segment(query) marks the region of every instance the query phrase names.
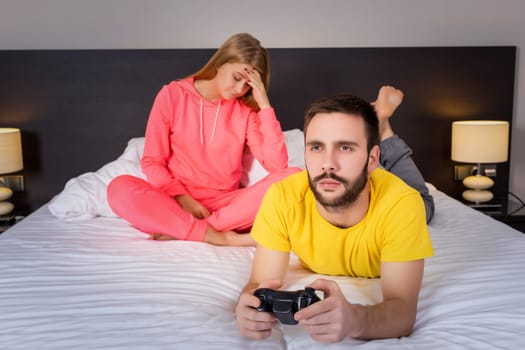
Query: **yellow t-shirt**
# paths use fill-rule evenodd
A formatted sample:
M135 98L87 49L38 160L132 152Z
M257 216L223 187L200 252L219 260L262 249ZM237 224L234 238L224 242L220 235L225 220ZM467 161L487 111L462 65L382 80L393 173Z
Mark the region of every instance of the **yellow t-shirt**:
M293 251L305 266L316 273L375 278L380 276L381 262L398 262L416 260L432 256L433 250L426 222L424 205L419 193L396 176L383 169L375 169L370 176L371 188L370 204L368 212L358 224L348 228L339 228L329 223L321 216L316 207L314 194L310 190L306 171L300 172L272 185L265 196L252 228L252 236L261 245L273 250L288 252Z

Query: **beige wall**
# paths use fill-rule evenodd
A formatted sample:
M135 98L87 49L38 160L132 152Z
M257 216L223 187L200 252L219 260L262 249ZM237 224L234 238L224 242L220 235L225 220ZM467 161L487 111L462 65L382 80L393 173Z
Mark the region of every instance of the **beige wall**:
M268 47L349 47L400 46L467 46L512 45L518 47L514 126L512 133L511 176L511 190L525 200L525 181L520 180L525 172L525 152L519 150L525 149L525 83L524 56L520 53L525 46L525 2L521 0L362 0L258 0L43 0L0 0L0 49L90 49L113 48L185 48L216 47L228 36L235 32L246 31L255 35Z

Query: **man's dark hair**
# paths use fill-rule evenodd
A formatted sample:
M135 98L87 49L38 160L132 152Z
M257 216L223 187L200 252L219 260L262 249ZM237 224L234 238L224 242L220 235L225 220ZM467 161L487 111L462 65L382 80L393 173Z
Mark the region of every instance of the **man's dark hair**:
M307 129L312 119L319 113L335 113L337 112L350 115L354 115L363 118L365 125L365 130L367 134L367 150L369 153L372 147L379 144L379 122L374 107L368 102L356 96L349 94L339 94L322 98L310 104L305 113L304 128L304 133L306 134Z

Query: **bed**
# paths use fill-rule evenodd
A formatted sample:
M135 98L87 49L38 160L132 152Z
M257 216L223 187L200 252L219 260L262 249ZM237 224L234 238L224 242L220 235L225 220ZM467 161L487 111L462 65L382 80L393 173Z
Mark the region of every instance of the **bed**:
M142 176L139 165L147 111L168 70L192 71L211 50L32 51L0 52L0 125L22 128L27 191L14 197L17 208L28 209L33 213L0 235L0 348L5 349L342 349L520 349L525 347L525 277L525 235L455 200L462 184L453 181L450 157L450 122L455 119L491 119L496 114L511 121L513 101L515 47L485 48L275 49L271 51L273 77L270 94L284 130L292 166L303 167L302 116L306 101L332 92L348 91L372 99L378 86L387 82L402 88L406 97L393 128L414 148L414 157L436 202L435 216L429 226L436 255L426 261L415 327L410 337L369 341L347 339L341 343L328 345L312 341L301 327L277 325L271 338L256 342L240 337L235 321L234 308L239 292L249 278L254 248L218 247L196 242L154 241L113 214L105 198L105 186L112 177L124 173ZM368 304L382 300L378 279L330 277L339 283L349 301ZM302 268L294 256L283 288L291 290L300 289L319 276ZM265 175L261 166L247 159L244 181L249 184ZM499 165L496 198L508 191L508 164ZM434 131L431 135L419 132L423 126ZM355 83L349 76L365 83Z
M122 156L98 170L70 179L61 194L0 236L0 323L0 342L5 349L326 349L362 348L367 349L451 349L455 348L486 349L517 349L525 346L525 280L522 276L525 263L525 235L453 199L428 183L436 202L436 214L429 227L436 255L427 260L415 327L410 337L365 342L351 339L329 346L312 341L301 326L277 326L269 340L251 341L240 336L236 327L234 309L238 294L249 277L254 248L219 247L202 243L178 241L149 241L146 235L110 213L102 190L111 176L124 172L140 175L138 163L143 138L131 139ZM331 277L340 284L349 301L367 304L382 300L378 279ZM301 288L319 276L305 270L294 256L283 288L292 290ZM302 134L300 130L285 131L292 165L301 166ZM265 173L256 162L247 173L248 181L255 181Z

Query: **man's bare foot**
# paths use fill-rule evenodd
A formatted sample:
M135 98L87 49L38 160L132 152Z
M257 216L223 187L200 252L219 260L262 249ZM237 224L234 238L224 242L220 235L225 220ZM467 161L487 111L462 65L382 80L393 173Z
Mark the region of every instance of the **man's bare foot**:
M389 123L389 119L401 103L404 95L402 91L395 88L391 86L382 86L379 91L378 96L376 101L372 103L376 111L379 122L380 141L382 141L394 135L394 133Z
M401 90L399 90L392 86L382 86L379 91L377 99L371 104L374 106L379 119L381 120L390 118L398 107L402 102L404 94Z
M204 240L204 242L220 246L243 246L247 247L256 245L256 243L253 239L249 233L238 233L234 231L229 231L219 232L208 226Z

